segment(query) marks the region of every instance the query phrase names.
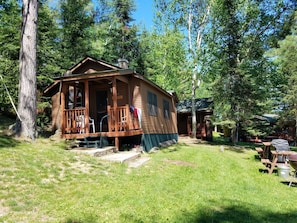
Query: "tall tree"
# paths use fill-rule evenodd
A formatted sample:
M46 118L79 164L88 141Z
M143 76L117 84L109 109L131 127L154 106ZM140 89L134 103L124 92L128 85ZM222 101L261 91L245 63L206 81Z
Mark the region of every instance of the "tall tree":
M121 58L129 61L130 66L140 72L143 70L143 63L141 55L141 51L139 43L138 33L139 31L137 25L131 23L134 21L132 15L135 10L134 0L117 0L113 1L109 0L99 0L101 11L97 11L96 24L94 29L97 36L96 41L93 42L97 48L92 51L99 56L110 62L117 62L117 60Z
M40 1L39 4L38 14L39 20L38 18L37 49L37 79L38 81L37 86L38 90L42 90L52 82L52 78L57 76L63 71L61 68L62 64L59 62L62 61L62 57L60 53L61 42L59 40L59 32L57 20L58 16L58 11L54 9L50 9L47 2Z
M119 55L121 59L122 58L128 58L128 54L131 50L131 46L133 39L131 42L131 38L132 36L130 35L131 29L131 23L133 20L132 16L132 12L135 10L134 1L132 0L115 0L114 3L114 11L116 19L117 22L116 27L120 32L118 34L118 40L117 55Z
M214 71L218 75L214 84L213 93L215 101L216 111L219 111L220 118L224 120L229 120L234 123L232 138L234 143L238 142L239 129L245 127L246 121L250 119L252 115L261 114L266 110L265 105L269 96L269 89L272 89L273 78L270 72L267 68L267 62L263 56L264 52L269 48L273 35L277 33L279 23L283 23L283 18L285 11L289 8L285 1L272 1L268 0L262 1L248 1L216 0L212 16L213 20L213 26L212 28L214 35L212 39L213 51L213 55L216 61L213 65Z
M62 50L61 54L63 59L63 68L67 69L74 63L81 59L88 54L89 54L91 45L90 36L90 29L93 23L93 14L91 8L91 4L90 0L60 0L61 16L61 28L62 34L61 38Z
M18 110L19 115L17 120L16 131L17 135L26 139L35 139L36 135L36 89L37 91L36 82L36 48L37 30L38 8L38 0L23 0L22 13L21 45L20 54L20 68L19 87Z
M297 96L296 98L297 92L297 11L291 14L293 15L293 22L291 30L291 34L287 35L284 40L278 42L279 47L273 49L267 54L273 61L277 66L279 74L283 76L284 82L282 86L282 94L280 98L284 106L282 108L282 116L286 118L286 122L293 120L295 124L295 132L294 141L296 146L297 136Z
M211 0L187 0L183 1L167 0L155 0L156 5L157 9L157 17L165 22L170 24L173 29L178 29L186 33L186 46L188 54L187 72L191 75L191 88L192 110L192 137L196 137L196 128L197 124L195 106L196 90L200 85L203 75L205 71L204 47L204 35L206 31L211 5Z

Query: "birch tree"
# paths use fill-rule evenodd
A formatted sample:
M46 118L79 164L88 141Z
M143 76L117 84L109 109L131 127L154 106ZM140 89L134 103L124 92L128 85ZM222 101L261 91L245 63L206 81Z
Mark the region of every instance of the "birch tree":
M29 139L33 140L36 136L36 83L36 46L37 30L38 8L38 0L23 0L22 11L22 23L21 36L20 61L19 93L18 100L18 115L16 129L17 136L21 137L25 139Z
M185 33L186 41L186 45L188 53L188 63L186 68L191 76L191 88L192 110L192 137L196 137L196 128L197 124L195 107L196 89L200 86L205 67L205 63L203 51L203 40L206 29L211 7L211 0L185 0L181 1L171 0L155 0L157 11L157 17L168 22L172 25L173 29L177 28Z
M192 86L191 90L192 94L191 93L192 105L192 138L196 137L196 128L197 124L196 115L195 101L196 95L196 89L200 86L202 73L204 68L204 64L203 61L199 60L202 56L202 41L210 11L210 5L209 1L201 0L197 1L191 0L190 5L188 11L188 18L187 22L188 28L188 45L190 54L190 58L193 64L191 68L192 70Z

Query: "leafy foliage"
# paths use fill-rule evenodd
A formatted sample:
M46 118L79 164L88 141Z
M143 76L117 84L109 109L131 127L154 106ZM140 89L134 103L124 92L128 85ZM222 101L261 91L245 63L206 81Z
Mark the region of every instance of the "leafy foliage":
M62 70L63 64L61 64L62 59L61 50L61 44L59 41L59 32L58 25L56 21L58 11L49 8L49 6L45 3L40 3L39 10L38 30L37 61L38 62L37 67L38 68L37 73L38 85L38 89L42 90L52 82L52 78L57 76L62 73Z
M92 44L94 44L98 50L93 49L92 54L97 55L107 61L111 62L116 63L118 59L127 59L130 67L132 67L141 73L143 69L143 64L139 42L138 27L132 23L133 21L132 14L135 10L134 1L128 0L119 0L115 1L100 1L100 7L102 10L98 12L99 16L97 17L96 22L93 28L95 33L94 34L94 40Z
M273 61L277 65L278 69L278 74L283 77L283 81L280 87L280 99L283 104L282 111L282 116L285 117L286 122L292 121L295 122L295 127L297 124L297 101L296 97L297 91L297 57L297 17L296 12L292 14L295 15L295 22L291 29L291 34L286 36L284 40L278 42L279 47L272 50L267 54ZM296 126L295 129L295 143L297 138Z
M61 28L61 37L60 42L62 47L61 51L63 64L62 68L65 70L71 67L75 63L87 55L90 51L90 45L89 41L90 39L90 35L89 31L91 26L93 23L93 16L92 11L89 10L90 0L60 0L61 8L60 6Z
M51 8L48 1L39 1L38 37L37 84L38 92L42 92L44 88L52 82L52 78L59 75L87 54L114 63L120 58L128 59L131 68L146 76L164 89L176 91L180 100L192 97L195 89L194 97L214 97L218 121L228 120L238 124L234 125L244 130L257 129L250 121L253 115L261 114L265 112L287 110L286 116L294 118L293 99L294 92L292 87L296 81L292 72L294 64L292 61L295 55L291 48L294 44L296 33L292 28L296 22L293 11L296 7L296 1L290 0L239 1L223 0L200 0L190 1L154 0L155 11L154 26L152 30L140 29L133 20L133 13L136 8L134 0L99 0L95 2L88 0L59 0L56 8ZM7 86L14 102L17 102L17 89L19 50L21 19L21 6L17 0L3 0L0 5L0 73L3 78L0 82L1 104L1 111L13 112L8 95L5 91L3 83ZM38 110L42 111L49 107L48 101L38 95ZM210 20L203 20L208 8L211 13ZM266 51L272 47L276 49L263 57ZM199 39L201 44L199 48Z
M183 39L183 35L176 30L167 30L167 32L159 34L155 32L142 34L141 48L145 49L144 58L146 70L145 71L145 75L150 79L161 87L166 90L173 90L178 93L178 95L186 94L189 95L189 77L186 72L184 65L186 62L186 54Z
M219 0L215 1L213 13L213 25L212 30L213 36L210 40L213 47L212 52L216 62L213 67L213 72L216 73L213 88L213 94L216 106L216 111L221 119L230 119L235 121L236 125L233 137L235 143L238 139L238 133L239 127L245 128L253 115L261 114L272 109L270 101L271 96L269 91L275 87L274 74L269 68L269 63L263 55L279 26L278 21L284 17L286 6L280 1L273 2L269 1L258 2L256 1L244 1L240 2L227 0Z
M2 78L0 80L0 96L1 94L0 101L1 106L0 111L8 113L14 113L10 100L5 88L5 84L9 92L15 104L17 100L17 94L18 88L17 84L19 68L19 63L20 35L21 20L20 15L21 9L19 4L17 0L7 0L1 2L0 9L0 68L0 74Z

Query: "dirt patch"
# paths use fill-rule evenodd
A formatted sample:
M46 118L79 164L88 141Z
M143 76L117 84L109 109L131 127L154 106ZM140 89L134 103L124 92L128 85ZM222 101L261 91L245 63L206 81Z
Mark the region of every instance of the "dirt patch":
M76 171L79 171L81 173L90 173L93 169L91 165L91 164L83 162L78 160L79 161L71 163L71 168Z
M8 207L4 207L2 204L3 200L1 200L0 203L0 218L8 214L9 212L9 208Z
M164 160L164 162L174 164L180 166L185 166L196 167L197 165L193 163L183 161L179 160Z

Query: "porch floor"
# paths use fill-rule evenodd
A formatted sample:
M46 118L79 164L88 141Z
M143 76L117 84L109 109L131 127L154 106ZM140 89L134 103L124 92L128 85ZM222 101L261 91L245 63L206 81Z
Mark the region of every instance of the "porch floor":
M100 137L101 135L107 137L122 137L138 135L144 134L143 133L142 129L137 129L135 130L126 131L108 132L101 132L89 133L71 134L63 134L62 137L66 139L84 139L84 137L89 137L87 136L96 137Z

